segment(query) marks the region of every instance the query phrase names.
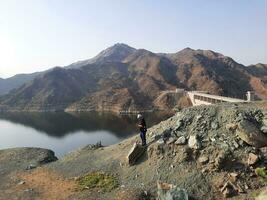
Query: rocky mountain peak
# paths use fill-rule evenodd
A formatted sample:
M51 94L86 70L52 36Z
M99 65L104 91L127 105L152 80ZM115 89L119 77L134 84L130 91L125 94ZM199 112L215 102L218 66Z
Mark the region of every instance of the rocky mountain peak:
M113 61L120 61L125 58L130 54L137 50L136 49L129 46L125 44L121 43L116 43L116 44L106 49L101 52L94 58L92 59L96 60L100 60L107 59Z
M112 46L108 48L122 48L135 50L136 49L124 43L116 43Z
M68 68L78 68L86 65L95 63L112 62L120 62L126 58L127 56L136 51L136 49L127 45L123 43L117 43L112 46L102 51L96 56L90 59L85 60L76 62L68 66L65 67Z

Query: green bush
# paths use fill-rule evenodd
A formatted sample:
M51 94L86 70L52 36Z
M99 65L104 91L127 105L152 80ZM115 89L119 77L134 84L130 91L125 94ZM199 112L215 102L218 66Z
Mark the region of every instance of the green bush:
M117 178L111 175L101 172L94 172L90 173L85 175L86 176L81 177L77 180L79 187L82 191L84 189L95 188L99 188L104 190L105 191L110 191L118 187L119 185Z
M266 182L267 184L267 171L265 167L261 168L256 168L255 173L259 176L263 178L264 182Z

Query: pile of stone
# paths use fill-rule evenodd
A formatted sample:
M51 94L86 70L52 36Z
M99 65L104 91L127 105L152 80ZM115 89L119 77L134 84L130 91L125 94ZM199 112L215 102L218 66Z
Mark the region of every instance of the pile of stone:
M199 107L194 107L185 109L163 123L161 123L157 126L152 128L150 134L151 140L155 140L159 143L164 143L169 145L173 144L178 145L187 145L193 149L202 149L206 146L211 145L217 148L227 148L233 151L239 147L256 148L267 147L267 116L264 115L261 110L255 109L248 109L236 107L222 106L215 106L205 107L201 106Z
M248 187L243 177L252 176L256 167L262 165L266 162L266 152L264 155L264 147L267 147L267 114L262 110L242 105L227 104L225 105L203 106L187 108L178 113L169 119L151 128L149 134L149 139L155 143L155 145L151 145L148 150L148 156L155 156L154 151L159 159L166 155L170 155L175 159L175 148L179 147L179 162L186 162L189 160L198 163L202 169L202 173L207 173L221 170L241 174L240 182L225 180L219 189L225 197L236 195L243 192Z

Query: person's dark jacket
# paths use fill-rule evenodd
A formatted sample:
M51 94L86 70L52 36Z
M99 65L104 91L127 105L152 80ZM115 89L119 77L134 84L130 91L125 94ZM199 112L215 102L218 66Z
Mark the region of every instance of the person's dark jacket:
M141 133L142 132L146 132L147 131L146 124L145 120L143 119L142 118L139 122L140 128Z

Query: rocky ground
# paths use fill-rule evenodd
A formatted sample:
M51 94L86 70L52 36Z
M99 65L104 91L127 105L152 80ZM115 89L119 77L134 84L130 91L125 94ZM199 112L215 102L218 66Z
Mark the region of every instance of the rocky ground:
M67 155L61 159L51 163L56 159L49 150L40 150L14 149L0 151L0 170L1 174L0 181L0 199L130 199L154 199L158 197L169 199L174 195L180 195L180 199L198 199L202 200L231 198L232 199L265 199L266 194L262 193L261 198L257 196L266 189L266 176L264 179L264 168L267 163L267 156L266 152L267 141L267 102L249 104L221 104L210 106L200 106L183 109L167 120L156 125L149 129L147 135L149 144L142 155L133 165L129 165L128 154L133 145L140 139L137 135L118 144L106 147L99 145L89 145ZM116 188L107 191L100 187L79 189L77 180L91 172L99 172L111 175L117 180L118 184ZM262 170L262 173L255 173L255 169ZM33 162L32 156L36 157L37 162Z
M0 153L0 200L13 199L33 199L31 193L37 193L30 188L24 187L25 181L21 179L21 177L17 174L23 173L28 174L34 169L49 162L56 161L57 159L52 151L50 150L35 148L16 148L12 149L1 150Z

